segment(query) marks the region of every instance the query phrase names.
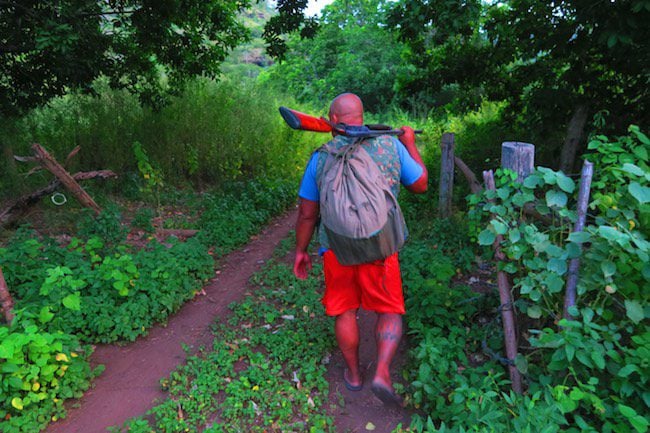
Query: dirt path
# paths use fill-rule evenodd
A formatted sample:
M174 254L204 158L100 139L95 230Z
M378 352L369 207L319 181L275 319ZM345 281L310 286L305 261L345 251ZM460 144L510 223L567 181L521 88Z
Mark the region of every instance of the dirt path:
M167 376L186 359L183 343L195 350L202 346L210 347L214 337L210 329L216 317L229 313L227 305L244 298L249 279L271 256L280 241L285 238L293 227L297 214L295 210L276 220L244 247L226 257L217 275L205 288L206 295L200 295L183 306L168 322L167 326L154 326L147 336L125 346L111 345L98 345L91 359L92 366L103 364L106 368L103 374L94 381L94 387L85 394L83 398L70 404L66 418L50 425L44 433L105 433L108 427L122 424L130 418L142 415L168 395L160 389L159 380ZM328 373L330 393L330 413L335 419L336 431L340 433L365 432L368 423L373 423L375 433L389 433L400 423L408 426L408 415L405 411L385 408L367 386L360 392L347 392L342 381L343 359L336 352L332 357ZM361 311L360 316L361 346L360 357L366 378L371 377L375 353L374 332L374 314ZM395 359L395 372L403 363L403 344Z
M337 352L332 356L332 360L328 369L328 380L330 384L330 408L337 408L330 413L335 417L336 433L356 433L360 432L391 433L401 422L403 427L407 427L410 423L410 415L405 409L388 408L370 391L370 382L374 373L376 350L374 331L376 317L374 313L359 310L360 348L359 354L362 373L364 377L364 388L358 392L351 392L345 388L342 377L345 364L341 355ZM392 374L394 382L403 382L397 375L404 363L405 347L403 339L393 362Z
M182 347L183 343L195 349L211 345L213 338L210 327L216 317L228 313L227 305L244 297L247 281L272 255L273 251L294 226L297 212L294 210L273 222L260 234L243 248L227 256L215 278L205 288L206 296L199 295L181 308L168 322L167 326L154 326L147 336L125 346L99 345L90 359L93 366L103 364L106 368L103 374L94 381L94 388L88 391L81 400L73 402L65 419L52 424L46 429L45 433L104 433L108 427L123 424L127 419L142 415L155 405L155 400L167 397L159 385L160 379L169 375L177 366L185 361L186 355Z

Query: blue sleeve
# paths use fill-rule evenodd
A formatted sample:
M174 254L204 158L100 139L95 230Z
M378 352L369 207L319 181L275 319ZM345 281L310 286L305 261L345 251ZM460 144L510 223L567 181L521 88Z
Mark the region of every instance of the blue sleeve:
M423 172L423 168L418 164L408 152L402 142L395 138L394 139L396 144L401 165L401 170L400 181L403 185L408 186L416 182L421 176Z
M319 201L320 196L317 183L317 178L318 158L319 152L314 152L305 170L300 186L298 195L301 198L313 201Z

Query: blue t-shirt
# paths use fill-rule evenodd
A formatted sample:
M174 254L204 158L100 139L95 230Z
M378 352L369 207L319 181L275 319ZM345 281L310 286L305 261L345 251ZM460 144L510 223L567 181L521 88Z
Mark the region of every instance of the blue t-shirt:
M395 197L399 195L399 188L396 181L406 186L412 185L420 178L423 172L422 168L413 158L408 152L403 144L395 136L383 136L382 138L390 138L395 146L399 160L399 164L387 162L383 155L386 155L385 149L377 145L378 139L369 139L369 145L364 144L367 151L387 176ZM312 156L307 166L302 179L298 194L300 198L318 202L320 198L320 194L318 188L318 179L319 159L321 156L325 159L326 154L316 151ZM341 136L337 136L332 140L341 146L347 143L352 139Z

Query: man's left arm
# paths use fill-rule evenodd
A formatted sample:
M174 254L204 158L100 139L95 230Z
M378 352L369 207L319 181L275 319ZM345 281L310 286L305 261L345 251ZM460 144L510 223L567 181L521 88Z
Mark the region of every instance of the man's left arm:
M416 164L420 166L422 172L418 178L413 182L404 185L406 189L415 194L421 194L427 191L428 185L428 171L415 144L415 134L413 128L404 125L401 129L405 132L398 138L404 146L409 155ZM403 165L403 169L408 169L408 168Z

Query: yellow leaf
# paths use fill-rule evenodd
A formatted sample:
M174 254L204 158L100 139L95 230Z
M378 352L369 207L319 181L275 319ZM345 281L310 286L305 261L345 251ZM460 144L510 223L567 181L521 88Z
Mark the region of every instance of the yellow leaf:
M55 358L57 360L55 361L60 361L69 362L69 360L66 354L62 353L58 353Z
M12 406L16 409L18 410L22 410L24 406L23 407L23 402L21 398L17 397L14 397L11 402Z
M32 386L32 391L36 392L37 391L40 389L40 384L39 382L35 382Z
M376 427L372 422L368 422L365 427L366 430L370 431L374 431L376 428Z

